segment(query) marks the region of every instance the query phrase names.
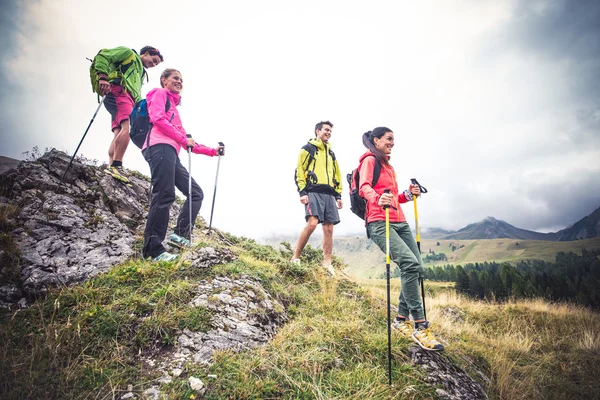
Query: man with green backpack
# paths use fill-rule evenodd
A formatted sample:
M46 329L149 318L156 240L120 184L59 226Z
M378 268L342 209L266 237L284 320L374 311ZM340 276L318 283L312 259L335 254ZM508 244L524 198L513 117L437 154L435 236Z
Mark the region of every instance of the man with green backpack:
M122 46L116 48L100 50L93 60L90 69L90 74L93 91L100 96L105 96L104 104L112 118L111 127L114 137L109 148L109 165L105 172L121 182L129 183L129 179L125 176L123 168L123 158L130 140L130 124L129 117L136 103L142 99L141 90L144 78L147 74L145 69L154 67L164 60L158 49L148 46L141 48L139 56L136 51L127 47Z

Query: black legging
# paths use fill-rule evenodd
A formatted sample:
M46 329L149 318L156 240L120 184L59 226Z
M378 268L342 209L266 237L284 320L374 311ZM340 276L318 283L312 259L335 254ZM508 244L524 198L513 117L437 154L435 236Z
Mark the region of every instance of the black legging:
M167 144L157 144L144 150L143 154L150 167L152 187L152 197L146 226L144 234L144 242L143 257L155 257L166 251L162 244L168 228L170 207L175 199L175 186L187 198L181 209L174 232L179 235L190 239L189 203L190 197L188 192L189 184L189 173L183 166L174 148ZM201 207L203 199L203 192L199 185L192 178L192 221L195 221Z

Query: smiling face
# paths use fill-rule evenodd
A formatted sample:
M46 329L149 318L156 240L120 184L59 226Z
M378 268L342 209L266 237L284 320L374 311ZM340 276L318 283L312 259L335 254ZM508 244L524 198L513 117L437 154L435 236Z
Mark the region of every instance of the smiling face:
M332 129L331 125L323 124L320 130L316 130L316 138L324 143L327 143L331 136Z
M142 63L145 68L150 68L154 67L159 64L160 64L161 60L159 56L157 55L150 55L150 52L146 52L140 56Z
M380 138L375 137L374 140L375 147L386 155L390 155L393 147L394 145L394 134L391 132L387 132Z
M161 86L171 91L171 92L179 94L183 88L183 80L180 71L172 71L168 77L161 77Z

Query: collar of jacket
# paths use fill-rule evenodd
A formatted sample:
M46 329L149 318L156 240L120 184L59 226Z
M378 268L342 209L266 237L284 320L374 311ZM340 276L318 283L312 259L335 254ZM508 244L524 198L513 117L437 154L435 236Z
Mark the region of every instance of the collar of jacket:
M171 103L177 106L181 104L181 97L179 94L169 91L171 90L165 90L167 91L167 95L169 98Z
M323 150L327 149L331 149L331 145L328 141L327 145L321 140L314 138L310 140L309 141L308 143L313 145L317 147L318 149Z

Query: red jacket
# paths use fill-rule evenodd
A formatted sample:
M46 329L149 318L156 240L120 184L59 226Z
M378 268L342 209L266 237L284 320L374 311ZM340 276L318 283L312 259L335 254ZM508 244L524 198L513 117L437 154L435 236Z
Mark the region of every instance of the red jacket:
M405 203L413 199L408 191L399 192L395 171L391 165L387 165L381 164L381 170L379 178L374 187L372 185L373 175L376 159L371 151L367 151L360 158L359 174L360 178L359 187L359 194L367 200L365 220L368 223L376 221L385 221L385 210L378 205L378 201L385 189L390 189L395 199L393 206L389 210L390 222L406 222L406 219L400 207L400 203Z

